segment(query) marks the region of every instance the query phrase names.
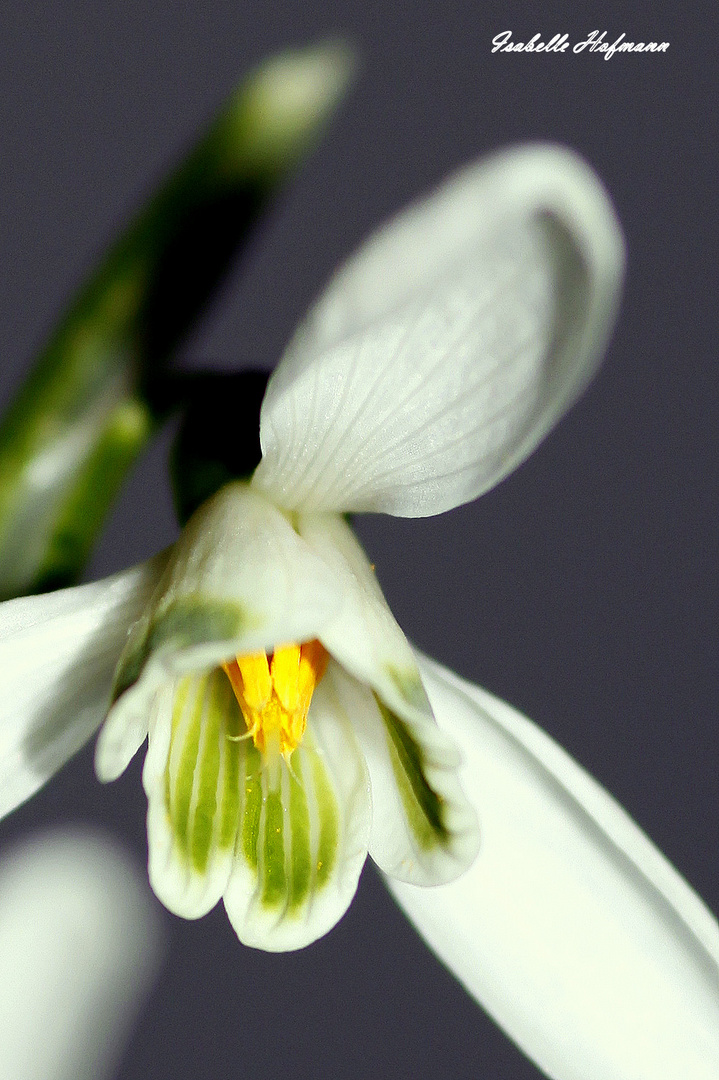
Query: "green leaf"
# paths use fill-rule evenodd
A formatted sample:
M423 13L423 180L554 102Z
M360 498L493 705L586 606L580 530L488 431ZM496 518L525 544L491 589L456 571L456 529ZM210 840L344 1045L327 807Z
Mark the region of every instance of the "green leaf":
M167 389L166 362L195 321L268 197L299 161L342 96L351 71L351 59L343 46L328 44L282 55L265 62L232 96L206 134L143 209L72 302L0 426L0 598L72 583L80 574L107 513L130 466L167 412L179 403Z

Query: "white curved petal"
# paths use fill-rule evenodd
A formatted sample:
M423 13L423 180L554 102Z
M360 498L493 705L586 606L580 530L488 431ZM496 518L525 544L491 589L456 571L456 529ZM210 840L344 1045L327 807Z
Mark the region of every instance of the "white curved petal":
M350 717L368 767L372 794L372 826L368 852L382 870L394 877L420 885L434 885L457 878L471 863L478 852L479 834L476 815L461 789L458 778L460 757L455 748L437 727L432 717L414 716L407 720L388 709L372 691L342 671L335 672L335 687L344 712Z
M476 498L522 462L582 391L599 362L615 318L623 264L623 242L611 204L593 172L572 153L556 146L519 147L488 157L458 173L425 201L415 204L369 239L336 275L293 340L269 384L261 412L262 459L252 483L286 508L317 511L377 511L403 516L428 516Z
M279 633L281 641L307 640L338 605L334 579L317 557L303 544L285 515L246 483L234 482L225 486L197 510L183 530L159 588L150 621L148 648L153 653L170 641L190 656L192 666L224 659L233 654L275 645Z
M269 951L286 951L302 948L328 932L340 919L352 900L367 852L371 814L369 782L364 761L335 683L338 668L332 661L312 700L305 737L291 758L291 772L279 761L279 787L273 782L267 769L260 770L257 752L248 750L240 830L233 873L224 897L225 908L242 943Z
M327 650L360 682L369 684L392 709L404 713L408 709L431 714L413 651L387 604L372 567L354 533L342 518L334 514L300 514L297 519L298 531L309 547L323 562L332 574L337 593L342 597L342 606L324 625L318 635Z
M333 572L344 604L318 635L329 652L353 678L335 679L346 713L351 716L370 770L374 807L370 854L382 869L405 880L426 884L450 880L462 872L475 856L478 843L477 817L465 798L457 781L458 751L436 725L421 679L414 653L388 607L373 570L351 528L337 515L301 514L296 521L300 534Z
M241 745L236 739L246 728L226 675L220 668L207 673L188 675L168 682L155 693L150 719L149 746L142 777L148 800L149 877L155 893L172 912L188 919L205 915L221 898L230 876L240 815L240 782Z
M148 729L152 694L142 701L142 708L136 699L133 704L139 706L131 709L120 703L111 708L100 730L96 744L94 761L97 778L102 782L109 782L118 778L125 770L148 736Z
M719 1074L719 927L697 896L619 806L600 786L535 725L505 704L427 660L420 666L435 713L465 752L463 782L483 819L483 848L472 868L455 883L423 890L389 880L387 884L431 947L521 1048L554 1080L656 1080L660 1077L714 1080Z
M127 638L128 628L138 619L160 576L167 558L164 554L148 562L99 582L41 595L11 600L0 605L0 815L6 814L37 791L96 731L108 707L114 670Z
M146 731L151 700L157 688L169 677L183 672L205 670L237 654L250 653L286 642L311 640L342 602L335 576L299 537L286 517L246 483L230 483L200 507L186 525L145 615L135 626L118 665L113 696L114 704L98 743L96 767L101 780L114 779L124 769Z
M146 993L159 958L159 928L146 885L115 846L93 833L66 830L36 836L4 857L0 868L0 1076L5 1080L98 1080L115 1074L119 1055L135 1013Z

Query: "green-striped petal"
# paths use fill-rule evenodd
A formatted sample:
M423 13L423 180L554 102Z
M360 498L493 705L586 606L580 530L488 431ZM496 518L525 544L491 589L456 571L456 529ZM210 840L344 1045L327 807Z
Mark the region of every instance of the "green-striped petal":
M367 851L370 822L369 784L364 761L337 685L342 673L332 661L312 701L307 730L299 748L293 753L289 769L281 760L275 772L262 766L258 753L249 742L240 744L241 822L233 871L223 900L229 917L242 943L273 952L302 948L330 930L345 912L354 894Z
M390 611L369 561L349 526L338 515L305 514L298 517L298 529L310 547L332 571L345 602L339 611L320 631L321 642L349 674L337 682L344 709L351 716L368 763L372 784L373 820L369 853L386 873L417 884L433 884L454 879L465 870L478 852L478 828L475 813L465 798L457 780L460 757L451 742L437 729L412 649Z
M244 483L230 483L196 510L173 549L167 569L141 620L134 626L117 667L113 696L115 703L97 745L96 767L101 780L112 780L122 772L139 745L137 734L145 730L154 695L167 678L189 671L208 670L233 656L272 648L282 642L312 640L342 602L341 584L327 565L312 552L282 513Z
M394 711L367 687L345 674L337 684L344 709L352 715L354 727L365 757L371 780L373 813L369 853L382 870L396 878L419 885L434 885L455 879L466 870L476 856L479 844L479 829L475 812L465 796L458 779L461 757L455 746L438 728L433 718L412 710Z
M220 668L205 673L188 675L166 685L156 695L150 731L150 745L143 776L148 802L149 875L156 894L170 910L186 918L197 918L211 909L223 893L230 874L240 814L240 767L244 744L235 740L246 728L227 678Z

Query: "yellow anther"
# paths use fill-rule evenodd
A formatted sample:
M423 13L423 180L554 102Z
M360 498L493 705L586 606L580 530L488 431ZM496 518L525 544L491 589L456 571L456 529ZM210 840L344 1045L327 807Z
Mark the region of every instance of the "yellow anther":
M288 644L275 647L271 663L271 672L272 684L279 700L284 709L289 713L296 711L298 707L299 697L299 680L301 648L296 644Z
M307 712L315 686L322 680L328 661L328 653L316 638L301 645L299 669L299 688L300 708Z
M224 665L233 687L238 686L241 691L247 705L254 710L261 710L271 700L273 685L266 653L262 652L239 657L228 665Z
M324 675L329 655L319 641L314 640L300 645L291 643L277 646L269 659L265 653L241 656L223 665L231 684L255 746L270 759L276 759L278 752L282 754L287 762L304 735L309 707L314 689Z

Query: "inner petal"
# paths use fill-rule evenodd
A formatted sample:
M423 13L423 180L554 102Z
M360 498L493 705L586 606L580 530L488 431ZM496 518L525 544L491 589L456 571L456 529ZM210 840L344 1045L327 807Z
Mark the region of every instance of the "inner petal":
M241 761L239 772L240 824L232 873L223 897L227 913L242 943L272 951L302 948L328 931L344 913L355 891L359 874L366 856L371 814L369 782L363 757L350 720L334 688L337 664L329 663L326 675L313 696L307 730L288 767L280 758L275 769L267 767L250 739L230 744L238 749Z
M149 747L142 776L148 799L149 878L157 895L170 910L185 918L197 918L210 910L223 894L231 872L245 794L246 760L254 757L254 770L259 768L259 755L252 745L242 744L237 738L244 726L241 714L225 675L219 669L193 673L163 685L155 697L150 723Z
M295 643L279 644L269 656L264 652L241 656L223 665L247 725L247 735L252 737L255 747L272 760L281 754L288 763L292 753L299 746L305 731L308 712L314 690L323 677L327 665L328 653L317 639L299 645Z

